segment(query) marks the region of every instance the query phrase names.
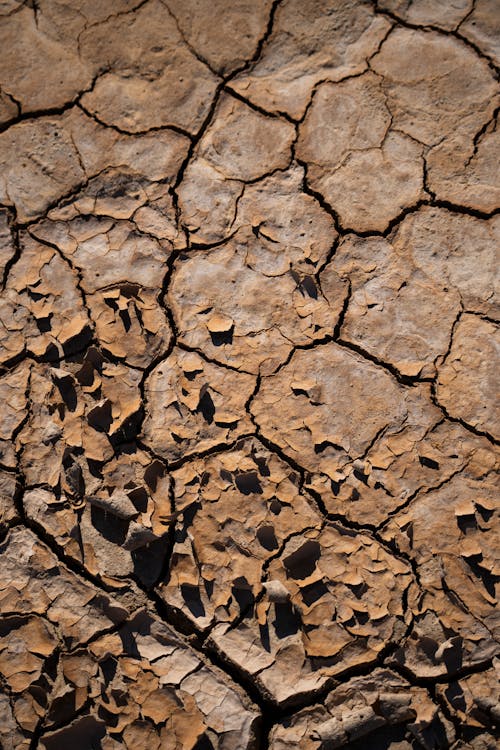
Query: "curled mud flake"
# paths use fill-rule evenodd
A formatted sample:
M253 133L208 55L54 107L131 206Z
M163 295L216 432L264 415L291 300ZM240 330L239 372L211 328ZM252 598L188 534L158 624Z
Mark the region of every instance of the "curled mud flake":
M235 625L219 623L211 632L209 642L259 684L264 692L280 703L291 703L296 695L307 694L322 687L330 677L354 667L371 664L385 645L398 641L406 629L402 593L411 583L410 567L390 555L370 537L348 531L339 525L291 535L267 567L267 574L274 588L267 587L257 609L259 616L257 621L251 607ZM273 595L278 583L288 592L288 597Z
M344 302L346 284L333 274L324 294L320 294L311 278L310 284L304 283L304 275L297 271L284 269L276 276L276 256L269 247L269 241L256 238L252 233L242 232L225 245L178 261L175 268L169 295L179 334L180 341L203 352L217 361L248 372L266 374L274 371L287 357L295 346L307 346L333 332ZM215 334L208 328L215 315L233 321L233 327L224 335Z
M410 506L394 517L384 531L383 535L416 562L423 595L412 603L415 619L411 634L394 656L395 663L402 664L419 678L458 674L463 669L488 661L499 652L498 639L497 593L500 570L498 556L498 527L495 479L498 461L492 463L479 449L470 462L468 470L453 477L441 487L417 497Z
M86 294L85 301L94 322L97 336L104 352L135 367L146 367L167 349L171 339L171 332L166 313L158 301L158 285L165 272L172 245L168 240L140 231L134 222L125 219L148 201L151 184L127 174L111 172L106 177L91 182L74 202L58 215L54 211L50 221L41 222L32 229L33 233L43 241L56 245L66 255L81 277L81 286ZM118 203L123 209L123 213L113 207ZM127 196L133 203L127 208ZM68 216L71 207L75 216ZM170 219L168 226L173 227Z
M168 348L171 338L171 332L166 314L158 303L156 290L125 284L101 292L97 292L87 297L88 304L95 322L97 335L104 351L113 357L125 361L132 366L144 368L160 357Z
M303 116L315 85L324 80L338 81L347 76L359 74L367 68L367 59L374 54L391 26L389 21L375 14L369 3L346 2L334 8L325 0L319 0L305 7L299 0L289 0L279 5L275 16L272 33L257 64L243 72L231 82L233 88L259 106L270 112L286 112L289 116L299 119Z
M498 686L500 682L499 660L495 657L491 668L480 673L471 675L452 682L448 685L440 685L438 689L439 694L446 703L455 718L459 721L461 726L471 731L482 729L491 731L497 726L500 716L500 694Z
M489 433L496 439L500 439L500 413L498 404L495 400L498 368L498 330L495 324L472 315L463 315L454 332L450 350L439 367L436 391L437 399L451 417L460 420L481 432Z
M147 411L143 429L145 442L158 454L170 460L178 460L190 454L204 451L224 443L230 443L240 436L252 431L251 421L245 410L245 404L255 388L255 380L252 376L221 367L205 360L196 353L175 348L169 357L154 368L148 377L145 387Z
M23 503L27 517L52 537L65 554L84 564L91 574L107 579L135 574L146 585L151 585L159 574L167 549L165 539L172 523L169 482L165 467L129 442L136 430L142 414L138 386L140 373L95 359L95 353L90 352L68 372L41 367L33 372L30 395L32 407L28 421L18 436L23 474L31 485L43 483L47 489L35 489L25 492Z
M109 363L100 356L98 350L91 348L83 355L77 355L71 363L67 361L63 379L59 369L44 365L34 366L31 379L30 392L31 406L28 419L17 437L17 446L22 452L21 462L28 484L43 483L55 488L58 484L63 468L63 463L69 454L83 452L88 460L104 462L113 457L113 446L132 438L135 434L142 412L139 384L140 372L127 368L123 365Z
M163 747L174 736L179 746L192 746L205 735L231 749L252 747L259 712L238 687L203 663L191 648L173 631L142 608L133 616L123 605L65 568L53 553L29 530L12 530L2 546L0 594L1 612L2 646L0 650L0 673L9 686L6 704L0 702L1 709L13 734L33 733L42 718L44 725L40 746L54 749L67 741L112 742L117 733L122 734L127 747L132 749L137 738L151 740L151 747Z
M56 648L57 642L53 629L42 618L33 616L28 618L14 617L5 617L0 622L3 646L0 652L0 673L11 690L18 694L26 690L40 677L45 659L51 655Z
M498 689L498 465L495 350L499 309L495 275L499 228L496 3L492 0L348 0L340 4L319 0L73 0L0 0L0 45L11 53L0 60L0 621L0 747L4 750L88 750L257 750L494 750L500 719Z
M431 748L437 742L452 742L455 736L453 724L446 718L439 706L432 701L425 688L413 686L397 674L387 669L375 669L369 677L354 677L330 692L322 705L314 705L296 713L290 720L278 722L271 731L270 746L273 750L284 750L288 747L297 747L306 750L317 750L321 748L366 747L369 742L371 747L390 748L395 747L409 749L415 747ZM407 737L407 744L397 741Z
M16 468L16 458L13 440L25 418L27 405L27 392L30 375L30 366L24 362L0 378L0 398L3 405L2 416L0 423L0 462L2 466L11 469Z
M203 736L211 736L215 742L222 741L227 748L250 747L253 740L257 712L250 702L231 684L224 684L219 676L211 670L170 630L159 621L141 611L129 624L110 635L105 635L92 643L87 653L81 650L60 658L56 687L51 696L46 723L48 730L41 740L42 747L53 748L73 738L87 737L89 742L100 738L105 743L118 733L123 737L120 745L132 750L140 743L147 741L148 747L159 748L174 741L173 747L194 747ZM77 718L62 729L51 729L51 725L68 724L80 706L84 709ZM115 658L111 656L115 651L120 655Z
M100 632L125 619L127 613L119 603L69 571L45 545L41 544L31 531L19 528L11 530L7 539L3 544L1 559L2 581L0 592L0 602L1 612L6 614L17 612L19 617L38 616L45 623L44 627L51 633L57 632L62 644L69 648L83 644Z
M78 284L78 280L71 267L53 248L39 243L26 233L21 236L22 253L20 258L11 269L3 297L3 325L8 331L9 321L13 319L13 339L7 335L3 344L2 356L5 362L25 349L36 357L50 360L70 355L89 342L91 335L91 323Z
M383 430L366 453L363 458L345 463L336 480L321 473L311 473L306 482L306 488L322 498L325 509L334 516L344 516L360 526L379 527L400 509L408 506L420 492L428 492L448 481L456 474L464 476L476 476L480 471L487 472L496 464L495 450L486 438L476 436L458 424L442 420L442 411L428 403L429 393L426 388L414 393L415 397L409 404L409 410L406 422L403 428L396 425Z
M479 464L487 471L495 464L495 453L487 438L475 436L458 424L443 421L442 409L432 403L431 389L426 383L412 388L402 387L382 368L335 344L330 344L307 352L297 352L286 366L271 378L265 378L250 408L263 436L307 470L306 487L322 500L326 511L337 517L345 517L364 527L377 527L422 490L427 491L447 481L459 471L476 471ZM366 405L366 415L358 420Z
M195 459L173 472L176 512L181 514L177 523L168 581L159 587L160 594L168 604L177 608L199 628L206 629L217 622L233 622L255 604L262 591L261 581L269 563L289 536L299 533L305 527L320 526L320 517L309 505L310 500L301 493L297 485L298 480L287 465L254 439L250 439L225 452L202 459Z

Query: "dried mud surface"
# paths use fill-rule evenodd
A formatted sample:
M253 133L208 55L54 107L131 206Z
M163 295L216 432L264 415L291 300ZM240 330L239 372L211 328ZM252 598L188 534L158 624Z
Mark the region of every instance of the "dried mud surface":
M500 735L499 513L497 476L500 440L497 251L500 234L499 129L500 7L497 0L345 0L74 0L0 0L0 399L0 747L4 750L164 749L169 750L496 750Z

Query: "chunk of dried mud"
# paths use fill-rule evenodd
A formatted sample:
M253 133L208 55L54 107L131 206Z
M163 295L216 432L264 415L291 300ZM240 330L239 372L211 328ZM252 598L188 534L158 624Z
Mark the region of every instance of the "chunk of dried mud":
M411 634L394 656L395 662L403 665L418 677L454 676L463 669L486 662L499 653L498 639L497 590L499 578L497 506L495 484L495 465L485 466L471 462L468 472L453 477L441 487L418 496L409 507L394 517L384 530L383 536L393 542L418 565L421 594L412 604L415 620Z
M263 592L261 581L268 564L279 551L288 537L300 533L305 526L319 528L321 519L299 487L299 477L281 460L262 446L256 439L250 439L225 452L187 463L173 473L175 507L180 516L176 526L174 544L167 581L159 586L159 592L168 604L177 608L200 629L206 629L217 622L233 622L251 606Z
M142 610L133 616L122 605L71 572L27 529L11 531L2 547L0 595L1 630L10 637L1 640L0 671L11 689L0 704L10 736L5 747L23 747L23 734L29 741L41 721L45 727L40 741L43 748L56 748L67 742L103 742L103 746L113 747L117 736L122 735L121 744L131 748L147 738L155 748L175 739L176 747L191 745L204 738L229 748L251 747L259 712L240 690L213 668L207 667L181 639L161 621Z
M333 8L326 0L318 0L305 6L298 0L288 0L277 7L272 32L257 63L248 70L243 72L231 82L233 88L259 106L270 112L284 112L298 120L303 116L315 85L324 80L337 81L347 76L357 74L366 69L368 58L375 53L380 43L391 27L390 22L380 16L375 15L369 3L346 2Z
M291 746L300 750L318 750L325 747L332 748L358 747L359 742L365 747L398 748L422 747L428 750L453 742L455 734L453 726L440 709L430 698L425 688L413 686L397 674L386 669L375 669L369 677L355 677L331 691L322 705L315 705L298 712L289 720L276 724L270 734L270 749L283 750ZM408 744L396 742L398 738L407 740Z
M278 248L264 238L256 237L251 233L242 231L226 244L218 248L189 255L181 255L175 266L169 291L168 298L178 328L179 340L190 346L201 350L211 358L246 372L267 374L273 372L287 357L295 346L305 346L328 335L332 335L343 306L347 285L333 272L326 273L320 289L312 276L284 265ZM232 326L225 332L213 330L212 319L219 316L232 321Z
M150 373L145 384L147 411L143 429L145 442L158 454L173 462L197 452L202 452L224 443L230 443L243 434L251 432L253 428L245 406L255 387L255 380L252 376L212 364L194 352L190 352L175 348L167 359L158 364Z
M354 668L367 667L375 663L380 652L403 637L408 623L404 605L404 593L413 580L409 565L389 553L371 537L334 524L320 529L314 528L292 536L271 560L267 570L267 580L279 582L288 592L288 599L276 598L270 590L234 624L219 623L212 630L207 643L254 680L263 692L280 704L294 703L324 686L330 678Z
M479 430L490 434L497 439L500 438L500 412L498 403L495 399L498 368L498 349L499 335L498 328L495 324L472 315L463 315L455 329L450 350L438 368L436 394L438 401L452 417L459 419Z

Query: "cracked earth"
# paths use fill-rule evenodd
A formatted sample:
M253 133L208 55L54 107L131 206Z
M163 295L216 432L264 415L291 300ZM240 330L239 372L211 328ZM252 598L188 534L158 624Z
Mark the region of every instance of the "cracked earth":
M142 0L0 0L0 395L3 405L0 439L0 742L1 750L160 750L496 750L500 735L499 509L495 481L499 461L497 249L500 230L499 132L500 7L497 0Z

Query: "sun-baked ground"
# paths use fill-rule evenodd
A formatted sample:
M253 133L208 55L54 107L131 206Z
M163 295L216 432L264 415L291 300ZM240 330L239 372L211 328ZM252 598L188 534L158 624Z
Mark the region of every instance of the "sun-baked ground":
M0 397L4 405L0 429L0 747L4 750L289 750L496 750L500 726L499 509L494 477L499 464L497 247L500 234L499 115L500 7L498 0L73 0L0 0Z

